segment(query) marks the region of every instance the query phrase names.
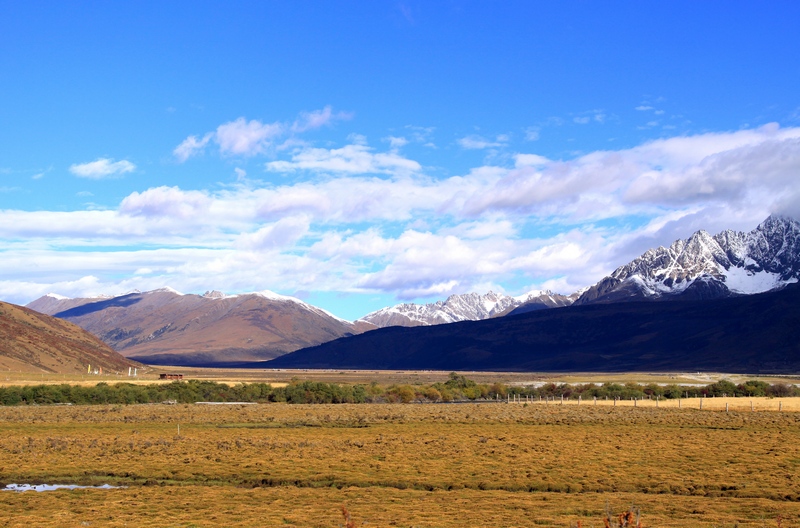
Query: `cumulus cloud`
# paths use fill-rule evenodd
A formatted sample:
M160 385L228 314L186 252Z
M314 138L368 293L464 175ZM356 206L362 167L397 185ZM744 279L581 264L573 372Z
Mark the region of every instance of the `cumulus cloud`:
M105 158L100 158L95 161L81 164L74 164L69 167L70 172L79 177L93 179L102 179L106 178L119 177L126 173L132 172L137 168L134 164L127 160L123 160L115 162L113 159Z

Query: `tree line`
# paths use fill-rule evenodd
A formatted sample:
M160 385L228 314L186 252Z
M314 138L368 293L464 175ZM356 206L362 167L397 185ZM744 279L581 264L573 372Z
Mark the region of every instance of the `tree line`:
M125 382L110 384L103 382L93 386L84 386L65 384L0 387L0 405L91 404L135 404L168 402L185 403L208 402L288 403L295 404L328 403L415 403L502 400L512 397L539 399L654 399L670 399L700 397L783 397L800 396L800 388L793 385L752 380L739 384L723 380L704 386L670 385L626 383L582 384L549 383L537 386L510 386L502 383L480 384L457 373L451 373L446 381L425 385L396 384L385 386L375 382L368 384L342 384L295 380L282 387L274 387L267 383L242 383L233 385L201 380L176 381L166 384L137 385Z

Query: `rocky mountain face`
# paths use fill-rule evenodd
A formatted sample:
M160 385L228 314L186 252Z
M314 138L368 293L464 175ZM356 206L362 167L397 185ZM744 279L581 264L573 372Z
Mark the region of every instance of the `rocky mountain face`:
M38 373L51 373L68 374L85 373L88 367L104 369L106 373L123 373L129 367L141 367L141 365L120 355L92 334L69 322L37 312L33 310L0 301L0 370L7 370Z
M267 291L240 295L228 295L215 291L200 295L183 294L168 288L146 292L137 292L111 297L70 299L50 294L29 303L28 308L73 322L97 336L127 357L150 364L209 365L271 359L291 351L374 328L366 323L355 324L339 319L325 311L294 298L282 296Z
M477 321L506 315L517 309L527 307L526 311L570 305L574 299L548 291L534 291L519 297L512 297L490 291L484 295L476 293L453 295L442 301L426 304L405 303L375 311L358 320L370 323L378 327L399 326L407 327L436 325L462 321Z
M672 245L649 250L635 260L621 267L582 294L575 305L649 299L709 299L759 293L779 289L800 279L800 223L790 218L778 216L771 216L749 233L728 230L713 236L702 230L695 233L687 240L677 240Z

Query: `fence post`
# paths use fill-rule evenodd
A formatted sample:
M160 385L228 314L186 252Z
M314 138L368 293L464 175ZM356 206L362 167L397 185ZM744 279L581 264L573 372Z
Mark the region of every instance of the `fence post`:
M699 405L700 410L702 410L703 404L703 399L705 398L700 398L700 407Z
M782 411L782 402L779 402L779 412Z
M753 402L751 399L750 404L751 412L755 411L754 410L753 406Z

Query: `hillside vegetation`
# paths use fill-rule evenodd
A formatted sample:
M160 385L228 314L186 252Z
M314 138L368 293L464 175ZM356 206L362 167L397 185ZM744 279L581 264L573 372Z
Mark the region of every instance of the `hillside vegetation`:
M60 319L42 314L30 309L7 303L0 302L0 370L34 373L73 373L86 372L89 366L104 369L108 372L121 372L131 366L140 366L138 362L130 361L114 351L99 339L76 325Z

